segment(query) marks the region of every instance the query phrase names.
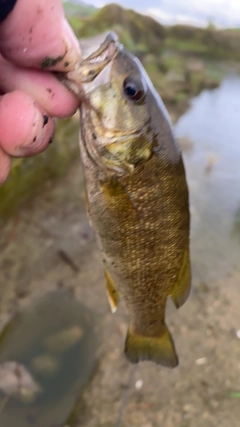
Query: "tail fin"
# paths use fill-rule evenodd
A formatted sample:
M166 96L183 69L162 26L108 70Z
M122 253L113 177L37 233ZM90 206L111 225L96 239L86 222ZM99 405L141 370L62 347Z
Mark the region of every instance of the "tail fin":
M178 359L172 338L166 326L164 332L160 336L154 337L148 337L136 334L130 325L127 335L125 343L125 354L128 360L132 363L137 363L140 361L152 361L163 366L172 368L178 366Z

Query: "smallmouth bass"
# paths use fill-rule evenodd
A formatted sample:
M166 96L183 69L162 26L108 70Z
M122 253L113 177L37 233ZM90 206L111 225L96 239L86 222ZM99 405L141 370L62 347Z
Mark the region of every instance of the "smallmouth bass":
M105 271L105 277L108 297L112 311L115 312L121 296L125 301L130 317L130 323L125 343L125 355L132 364L146 359L168 367L178 366L178 359L170 333L165 324L165 309L167 297L171 297L177 308L183 305L189 294L191 280L189 254L189 212L188 191L182 159L180 150L174 137L170 120L164 105L139 60L129 53L118 43L116 35L109 33L95 53L89 55L78 65L78 78L74 80L74 74L69 74L69 87L84 98L80 107L80 150L85 182L87 211L90 222L95 231L102 254Z

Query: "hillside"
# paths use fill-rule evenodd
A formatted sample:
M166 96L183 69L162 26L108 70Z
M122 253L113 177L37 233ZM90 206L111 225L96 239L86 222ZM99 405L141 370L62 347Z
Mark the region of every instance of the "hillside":
M63 5L65 13L68 17L73 15L75 16L82 17L89 16L96 12L98 10L92 5L88 4L84 2L80 2L76 3L70 1L66 1L62 3L64 4Z
M153 19L147 16L144 16L132 10L126 10L115 4L111 4L101 8L94 16L87 18L79 28L75 28L76 33L79 38L92 36L109 29L115 30L126 47L132 50L142 50L148 52L160 53L163 47L165 32L165 28Z
M76 3L74 3L70 1L65 1L67 2L63 2L63 5L65 13L71 26L75 29L79 28L86 17L89 17L93 15L98 9L91 5L84 2Z
M166 31L165 48L169 48L187 54L195 54L206 58L215 59L236 60L240 61L240 52L239 48L240 42L240 31L236 29L228 30L218 30L213 27L205 28L199 28L183 25L177 25L167 28Z

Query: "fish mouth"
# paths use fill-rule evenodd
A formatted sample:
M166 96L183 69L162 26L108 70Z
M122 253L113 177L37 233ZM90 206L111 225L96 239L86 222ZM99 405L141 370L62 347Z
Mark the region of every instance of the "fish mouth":
M100 55L107 53L107 54L111 53L108 50L111 43L115 43L116 45L118 42L118 37L115 32L111 31L107 31L100 34L89 39L82 39L80 42L80 46L83 60L88 60L95 59L100 57Z
M90 39L87 39L80 42L80 46L82 53L82 58L80 62L76 63L74 69L68 72L64 75L59 75L58 78L72 91L80 98L81 102L87 102L87 93L95 87L108 83L110 80L110 71L111 67L108 66L113 60L117 54L123 47L118 41L118 36L112 31L103 33Z

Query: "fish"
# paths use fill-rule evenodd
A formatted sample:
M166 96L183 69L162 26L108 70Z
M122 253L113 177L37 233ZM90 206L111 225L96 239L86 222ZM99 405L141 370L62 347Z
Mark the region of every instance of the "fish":
M125 342L124 352L129 362L151 361L166 367L177 367L178 358L171 334L165 323L165 313L167 298L171 298L177 308L181 307L188 298L191 285L191 274L189 250L189 236L190 222L188 188L180 149L175 138L171 121L162 100L152 84L140 61L120 44L114 32L103 36L103 41L94 53L89 54L90 43L88 43L88 56L84 57L75 72L69 75L68 85L76 93L81 94L80 117L80 150L85 186L87 212L90 224L93 228L101 251L105 272L106 290L112 312L116 311L121 297L125 302L131 320Z

